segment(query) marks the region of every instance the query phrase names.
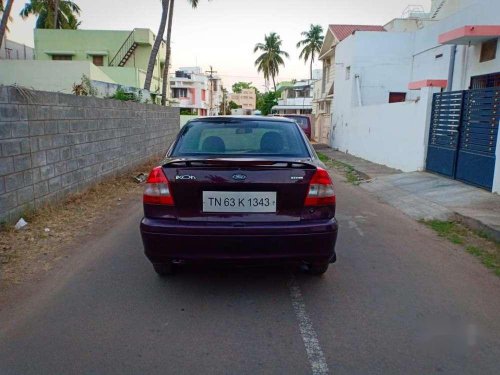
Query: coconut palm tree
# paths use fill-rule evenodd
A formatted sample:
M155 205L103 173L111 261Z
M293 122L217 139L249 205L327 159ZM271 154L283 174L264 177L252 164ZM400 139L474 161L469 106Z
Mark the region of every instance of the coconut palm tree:
M68 0L30 0L19 13L24 20L31 15L37 16L36 28L43 29L77 29L81 23L77 18L80 14L80 8L74 1Z
M311 24L309 30L301 33L304 39L298 42L296 46L299 48L303 47L300 53L299 58L303 58L306 64L309 59L310 61L310 78L312 81L312 69L313 65L316 55L320 52L323 42L324 38L323 33L323 28L319 25L315 25Z
M53 19L53 23L55 27L53 28L57 28L58 20L58 15L60 7L60 0L54 0L54 6Z
M8 22L12 20L12 18L10 15L14 1L15 0L11 0L7 2L5 8L4 5L4 1L0 0L0 12L2 12L2 17L0 23L0 46L1 48L6 29L8 32L8 28L7 26Z
M151 84L154 68L161 43L163 41L163 37L167 20L168 11L169 5L169 0L162 0L162 10L161 19L157 35L151 51L144 85L144 89L149 91L151 87Z
M165 64L163 70L162 92L161 99L161 103L163 106L166 105L167 91L168 76L170 59L171 51L171 39L172 23L174 6L175 0L170 0L170 4L168 14L168 24L167 28L166 47L166 51Z
M274 91L276 91L275 77L279 74L279 65L285 65L283 57L289 58L289 54L281 49L282 41L279 35L272 31L269 35L266 34L264 38L264 43L257 43L254 49L254 54L258 51L264 52L256 59L255 64L259 73L263 72L264 78L268 81L271 76L272 82L273 80Z
M1 15L3 15L4 9L5 8L4 3L8 0L0 0L0 18L1 20ZM8 17L8 22L12 22L13 20L13 18L10 14ZM7 32L9 32L10 31L7 22L6 31Z
M162 105L166 104L168 75L169 65L170 65L171 47L171 39L172 25L174 6L175 0L171 0L169 11L167 31L166 46L166 54L165 63L163 71L163 76L162 99ZM197 8L199 0L187 0L191 5L193 9Z
M174 4L169 6L169 1L162 0L162 13L160 25L158 32L158 36L163 35L168 12L172 12L172 18L169 17L169 24L167 34L167 38L168 42L166 48L166 57L165 65L163 70L163 74L165 77L165 69L168 78L168 72L170 53L170 38L172 27L172 23ZM150 55L150 59L148 64L148 68L145 81L144 89L150 90L151 82L155 63L156 59L162 39L161 38L157 44L156 40ZM193 8L197 8L199 0L187 0ZM163 82L162 93L162 102L166 101L166 96L163 98L166 88L166 84ZM170 0L173 4L174 0Z

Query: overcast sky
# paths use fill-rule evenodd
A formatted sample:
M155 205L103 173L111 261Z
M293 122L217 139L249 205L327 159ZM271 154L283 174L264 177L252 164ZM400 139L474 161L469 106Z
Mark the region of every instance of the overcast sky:
M285 80L307 78L309 74L308 66L298 59L299 52L294 45L301 39L300 33L308 29L311 23L322 25L325 30L328 24L336 23L353 24L384 24L392 19L401 15L408 4L422 4L427 12L430 7L431 0L210 0L201 0L198 9L194 10L189 6L187 0L176 0L172 39L173 67L198 65L205 69L212 65L222 78L227 87L235 81L251 81L262 90L263 80L257 73L254 63L256 57L253 53L253 46L264 39L264 34L274 31L280 35L284 43L282 48L290 54L290 58L280 72L279 80ZM81 17L81 29L107 29L130 30L136 27L152 29L156 34L161 14L161 0L75 0L82 10ZM25 1L17 0L13 6L14 21L10 26L11 32L7 38L33 46L33 36L34 18L23 21L18 15Z

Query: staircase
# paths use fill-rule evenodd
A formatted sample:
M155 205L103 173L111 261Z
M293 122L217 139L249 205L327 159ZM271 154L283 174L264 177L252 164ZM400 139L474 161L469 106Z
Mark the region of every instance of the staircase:
M423 6L419 5L408 5L403 12L401 16L401 18L408 19L412 19L416 20L417 28L421 30L424 26L424 19L427 19L429 15L425 12Z
M432 19L436 19L437 15L438 17L439 12L442 8L446 2L448 0L441 0L439 4L436 8L431 11L432 12L430 18Z
M109 66L114 66L123 67L129 59L134 53L138 45L135 40L135 31L132 31L129 35L116 54L112 59L109 64Z

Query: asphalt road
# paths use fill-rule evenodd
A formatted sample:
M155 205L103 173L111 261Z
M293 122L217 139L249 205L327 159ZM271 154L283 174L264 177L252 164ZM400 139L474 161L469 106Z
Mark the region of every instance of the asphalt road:
M143 254L138 228L141 211L140 203L130 206L123 215L108 223L110 229L104 235L79 245L65 267L57 269L18 300L14 300L0 312L0 374L311 374L500 374L500 281L473 258L393 208L378 202L362 189L339 182L337 186L339 222L338 261L323 278L308 276L293 268L209 268L187 267L171 279L163 280L156 276Z

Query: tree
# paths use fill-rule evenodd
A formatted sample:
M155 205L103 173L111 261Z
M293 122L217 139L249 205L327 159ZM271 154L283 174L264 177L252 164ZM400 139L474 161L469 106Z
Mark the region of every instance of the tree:
M274 91L276 91L275 77L279 74L279 65L285 65L283 57L289 58L289 54L281 49L282 41L279 35L272 31L270 34L264 36L264 43L257 43L254 49L254 54L258 51L264 52L256 59L255 64L259 73L262 72L267 81L271 76L273 83Z
M10 0L4 8L4 5L3 0L0 0L0 12L3 12L2 17L0 23L0 47L1 47L6 30L8 30L7 23L8 25L9 20L13 20L12 19L10 15L14 1L15 0Z
M172 3L170 7L167 0L162 0L162 4L163 8L162 13L162 18L159 29L158 36L163 36L167 17L167 13L170 12L171 16L169 16L169 23L167 33L166 58L164 67L163 72L162 99L162 103L165 102L166 104L166 92L167 86L165 82L165 76L168 81L168 71L170 63L170 39L171 35L173 14L174 6L174 0L171 0ZM145 85L145 89L149 90L153 73L155 61L159 50L159 46L161 42L161 38L156 49L153 47L150 57L146 78ZM199 0L188 0L194 10L198 6ZM168 4L165 7L165 1ZM156 46L156 39L155 44Z
M279 99L281 95L281 91L269 91L269 92L261 94L257 101L257 106L256 104L257 109L261 111L261 114L265 116L271 113L272 107L278 104L278 99Z
M237 82L232 85L232 92L235 93L241 93L242 91L242 89L247 89L254 88L254 89L256 88L252 86L252 82Z
M25 19L32 15L37 15L36 28L41 29L77 29L81 23L77 18L80 14L81 9L75 2L68 0L61 0L57 1L53 0L30 0L23 8L20 13L21 17Z
M241 107L243 106L239 105L233 101L229 101L228 106L228 107L230 110L234 109L243 108Z
M313 65L316 55L320 52L323 42L324 38L323 33L323 28L319 25L315 25L311 24L309 30L301 33L304 39L298 42L296 46L298 48L303 47L300 53L299 58L303 58L306 64L309 59L310 61L310 79L313 79L312 73L312 69Z
M167 91L168 76L170 60L171 50L171 36L172 24L174 5L175 0L170 0L170 4L168 12L168 23L167 30L166 49L165 66L164 64L163 75L162 90L161 103L163 106L166 105Z
M54 0L54 9L53 20L54 28L57 29L58 21L58 16L57 16L59 12L60 4L60 0Z
M161 43L163 41L163 37L167 20L168 11L169 5L169 0L162 0L162 10L161 19L158 31L150 54L146 76L144 85L144 89L149 91L151 87L151 83L156 60Z

